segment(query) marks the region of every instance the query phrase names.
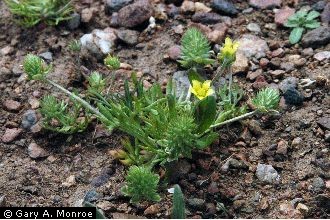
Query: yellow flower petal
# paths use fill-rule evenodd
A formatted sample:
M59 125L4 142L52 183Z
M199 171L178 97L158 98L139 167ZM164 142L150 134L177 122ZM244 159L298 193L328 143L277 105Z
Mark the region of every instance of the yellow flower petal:
M229 46L229 48L232 44L232 40L228 37L226 37L225 42L225 46Z

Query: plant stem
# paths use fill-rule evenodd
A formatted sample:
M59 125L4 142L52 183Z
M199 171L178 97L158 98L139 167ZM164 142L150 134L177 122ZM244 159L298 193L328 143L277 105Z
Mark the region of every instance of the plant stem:
M73 98L79 102L87 109L94 113L98 117L102 119L105 119L104 115L100 113L97 109L90 105L90 104L80 97L69 91L60 85L48 79L46 79L46 82L57 88L69 96Z
M233 122L238 121L251 116L257 113L256 109L255 111L250 112L234 118L228 120L220 123L211 125L210 128L213 128L225 125Z

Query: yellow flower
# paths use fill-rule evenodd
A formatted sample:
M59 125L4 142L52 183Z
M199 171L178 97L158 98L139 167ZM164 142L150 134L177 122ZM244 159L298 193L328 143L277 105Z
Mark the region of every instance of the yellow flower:
M190 92L194 94L197 98L201 100L208 96L213 94L214 92L214 91L211 87L211 80L207 80L202 83L196 80L192 80L192 86L190 88Z
M224 63L224 62L228 65L232 64L235 61L236 57L236 53L239 46L238 42L232 41L228 36L225 40L225 44L224 45L221 49L221 53L219 54L219 58L222 63Z

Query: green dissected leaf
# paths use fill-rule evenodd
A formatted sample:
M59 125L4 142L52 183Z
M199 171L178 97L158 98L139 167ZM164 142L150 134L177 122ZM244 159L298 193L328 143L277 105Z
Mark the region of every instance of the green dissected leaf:
M320 13L316 11L310 11L307 16L306 19L308 21L314 20L316 18L320 16Z
M210 132L212 133L207 134L200 138L196 140L196 148L201 149L203 149L209 146L218 138L218 134L214 132Z
M172 215L172 219L185 219L185 205L184 196L179 185L175 185L174 187L173 202Z
M289 40L291 44L295 44L299 42L302 36L302 34L304 30L304 28L298 27L297 27L293 29L290 34L289 39Z
M125 95L125 102L127 107L131 110L133 109L132 97L129 89L128 81L126 79L124 83Z
M216 100L214 96L207 96L207 97L199 101L198 102L195 109L195 118L198 126L197 131L197 133L199 133L203 132L209 128L211 126L215 119L216 113Z

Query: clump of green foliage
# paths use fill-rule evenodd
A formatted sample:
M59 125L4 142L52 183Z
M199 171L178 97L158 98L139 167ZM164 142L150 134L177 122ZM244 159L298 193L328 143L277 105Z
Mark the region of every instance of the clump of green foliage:
M77 101L75 99L71 99L73 105L69 108L68 104L63 101L58 101L55 97L51 95L47 95L41 100L40 105L40 111L43 117L43 126L47 129L61 133L70 134L84 131L88 127L89 119L88 114L85 114L85 117L80 117L80 113L83 109L81 104Z
M130 202L135 204L139 202L144 200L157 202L161 199L157 191L159 179L158 175L153 173L150 168L142 166L131 166L128 171L127 173L126 180L126 184L121 190L124 195L131 197L131 198Z
M135 74L131 74L131 80L125 80L123 93L105 93L106 83L101 74L93 72L88 79L89 83L87 94L84 99L77 94L69 91L58 84L46 78L49 68L41 59L33 55L28 55L24 61L25 70L29 79L38 79L50 84L63 92L78 103L85 111L94 116L110 130L120 130L128 136L123 139L123 148L110 153L126 166L132 166L128 173L127 186L122 191L133 199L130 200L135 203L141 200L158 201L157 186L159 177L151 172L158 165L165 167L170 163L184 157L191 158L193 151L207 148L217 139L219 134L216 129L224 125L258 114L267 114L275 111L278 104L279 96L278 91L268 88L260 91L252 101L255 108L249 112L246 105L241 103L244 92L237 86L230 83L215 92L212 84L214 80L206 80L199 74L198 69L215 62L209 58L209 45L204 35L196 29L188 30L188 40L183 40L183 47L186 51L186 55L181 57L182 64L190 69L188 76L191 85L187 94L176 94L175 84L170 79L167 84L166 92L162 91L160 84L155 83L149 88L144 88L142 79L138 79ZM222 70L229 70L236 57L237 43L227 39L222 50L222 54L218 54L219 62L224 62ZM103 62L112 70L118 69L120 65L119 58L109 55ZM64 110L63 115L67 114L67 110ZM190 47L200 47L195 50ZM198 37L197 41L191 36Z
M74 52L79 52L81 49L81 42L78 40L72 40L68 45L69 50L70 50Z
M120 62L118 58L119 57L113 56L110 54L104 59L104 64L110 69L115 70L120 68Z
M286 27L293 28L290 34L289 39L289 40L291 44L295 44L299 42L305 29L314 29L320 27L320 22L319 22L315 19L320 16L320 13L314 10L309 12L305 10L300 10L293 15L289 17L287 22L283 25Z
M187 30L187 32L183 35L182 39L181 56L179 61L178 61L183 67L187 68L198 67L202 67L208 64L212 64L215 60L210 59L210 54L211 48L209 43L207 39L200 31L195 28L192 28Z
M73 11L72 2L71 0L4 0L12 14L16 15L16 21L21 25L25 27L32 27L40 22L44 22L49 25L58 25L59 22L70 19L70 15Z

